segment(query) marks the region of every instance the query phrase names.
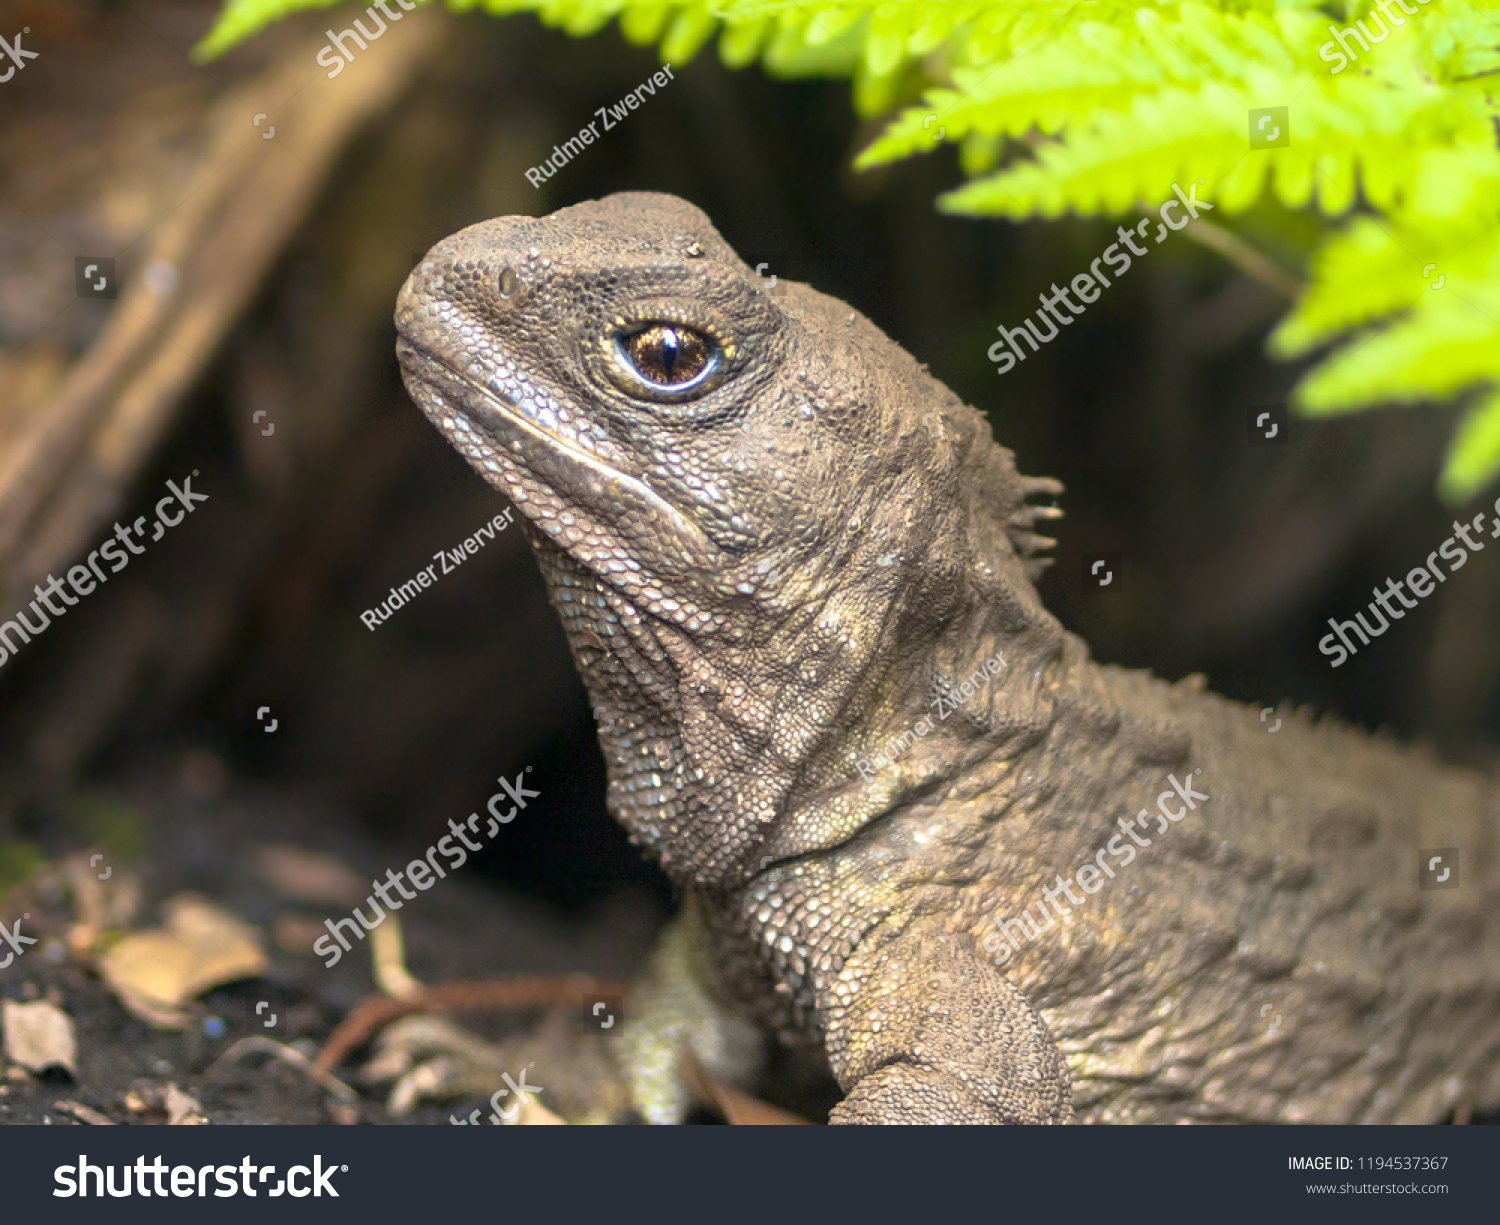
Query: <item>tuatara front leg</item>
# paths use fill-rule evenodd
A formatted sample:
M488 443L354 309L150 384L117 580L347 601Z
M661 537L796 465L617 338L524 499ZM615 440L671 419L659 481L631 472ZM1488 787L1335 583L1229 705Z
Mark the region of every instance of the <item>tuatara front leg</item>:
M761 1066L765 1042L760 1028L718 1000L705 986L716 972L704 955L701 930L694 899L690 895L684 909L662 933L647 968L632 985L626 1003L627 1022L621 1037L622 1070L629 1083L631 1100L638 1113L650 1124L682 1123L693 1103L682 1076L682 1056L689 1051L704 1069L729 1084L742 1087Z
M902 930L875 929L845 963L826 1011L827 1045L831 1066L847 1097L833 1110L830 1122L842 1124L909 1123L1068 1123L1072 1119L1071 1084L1067 1068L1042 1018L1029 1003L979 952L968 934L953 934L912 925Z

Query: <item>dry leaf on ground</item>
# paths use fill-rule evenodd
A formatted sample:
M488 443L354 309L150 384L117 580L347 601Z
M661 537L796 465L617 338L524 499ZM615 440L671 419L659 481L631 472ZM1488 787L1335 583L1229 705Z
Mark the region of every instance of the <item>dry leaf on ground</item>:
M166 1087L164 1101L169 1117L168 1121L169 1125L206 1125L210 1120L203 1114L199 1102L192 1096L178 1089L174 1083L169 1083Z
M59 1066L76 1076L76 1042L73 1023L68 1014L47 1000L43 999L25 1004L7 1000L0 1004L0 1022L4 1029L4 1054L10 1061L38 1074L50 1067Z
M191 1019L181 1006L207 989L238 979L263 975L268 967L257 929L199 896L185 893L164 903L165 927L131 934L100 958L100 969L112 990L133 1013L155 1024L171 1028L185 1028Z

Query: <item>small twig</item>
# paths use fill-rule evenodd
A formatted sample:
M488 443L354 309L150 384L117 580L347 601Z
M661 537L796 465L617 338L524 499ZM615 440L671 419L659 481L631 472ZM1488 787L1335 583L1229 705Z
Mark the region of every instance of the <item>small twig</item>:
M410 975L405 965L404 942L400 922L394 914L387 914L385 918L370 934L370 947L373 974L377 986L387 995L398 998L409 998L422 990L424 985Z
M1239 236L1217 224L1200 218L1189 223L1184 232L1190 239L1218 252L1248 275L1290 300L1296 300L1302 292L1303 284L1297 277L1281 268Z
M577 1004L584 995L624 995L625 985L581 978L526 978L473 982L457 982L423 988L414 994L400 999L379 995L367 997L345 1016L326 1042L317 1059L316 1067L327 1073L339 1065L348 1053L365 1042L377 1029L391 1021L411 1013L456 1010L504 1010Z
M70 1115L82 1123L95 1126L117 1125L115 1121L99 1111L81 1103L69 1100L59 1100L54 1103L54 1110L64 1114Z
M300 1071L343 1102L353 1103L359 1101L355 1091L328 1071L294 1049L260 1035L252 1035L238 1041L221 1054L205 1072L205 1078L212 1078L221 1065L231 1064L244 1054L256 1052L272 1055Z
M733 1126L758 1125L810 1125L808 1121L740 1091L714 1077L689 1050L683 1049L679 1061L679 1073L683 1084L700 1105L717 1110L727 1123Z

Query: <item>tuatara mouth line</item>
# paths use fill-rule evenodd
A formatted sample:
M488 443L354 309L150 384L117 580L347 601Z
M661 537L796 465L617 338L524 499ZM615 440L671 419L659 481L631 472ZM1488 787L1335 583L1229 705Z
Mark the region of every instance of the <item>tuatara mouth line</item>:
M703 533L673 505L641 481L559 437L507 403L505 399L454 368L447 360L401 336L397 346L398 359L404 368L442 400L449 416L461 414L466 420L475 416L467 404L450 405L442 379L444 375L492 410L500 419L539 445L547 447L605 483L628 492L666 521L679 544L693 552L692 562L703 565L713 565L719 551ZM578 504L576 491L564 490L522 456L508 452L488 430L494 453L525 469L533 478L567 501Z
M613 479L634 485L646 496L655 496L636 480L620 470L577 448L509 405L504 399L455 368L443 358L402 339L397 358L405 357L439 370L494 410L497 415L542 443L566 454L576 461L607 474ZM420 380L442 391L440 381L420 369L415 372ZM525 465L532 476L539 480L544 478L529 465ZM465 406L460 409L466 417L472 417L473 413ZM523 462L510 456L513 462Z

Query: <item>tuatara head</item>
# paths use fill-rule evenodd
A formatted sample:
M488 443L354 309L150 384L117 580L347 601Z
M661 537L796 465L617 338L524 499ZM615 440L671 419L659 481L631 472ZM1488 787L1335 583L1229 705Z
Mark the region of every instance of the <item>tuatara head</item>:
M601 723L615 814L681 878L709 884L753 869L771 825L807 794L869 790L854 769L861 720L874 736L928 661L945 625L957 632L980 595L1020 625L1040 609L1025 574L1036 543L1026 493L1056 485L1021 479L983 421L859 313L804 286L781 283L776 293L733 253L700 210L669 195L629 193L564 209L543 218L504 217L470 227L434 246L402 288L397 305L398 353L410 394L457 449L520 508ZM803 831L798 846L848 835L830 826ZM837 806L853 822L878 801Z

